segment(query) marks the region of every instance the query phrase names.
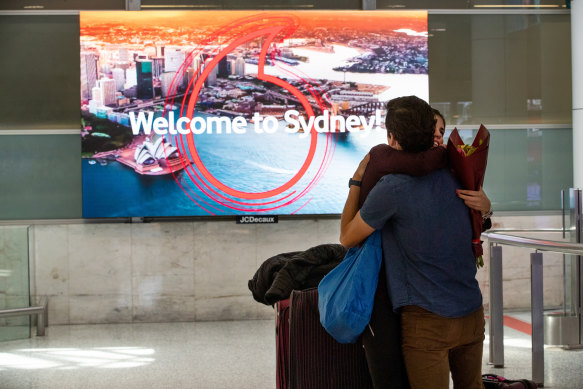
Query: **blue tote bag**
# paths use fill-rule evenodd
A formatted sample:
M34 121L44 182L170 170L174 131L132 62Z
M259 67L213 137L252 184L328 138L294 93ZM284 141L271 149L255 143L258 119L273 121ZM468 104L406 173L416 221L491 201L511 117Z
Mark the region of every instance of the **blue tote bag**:
M354 343L364 330L370 319L374 303L374 298L378 282L379 272L382 260L381 232L377 230L373 232L361 246L349 249L342 262L325 276L319 284L318 289L319 299L318 303L321 323L328 333L340 343Z

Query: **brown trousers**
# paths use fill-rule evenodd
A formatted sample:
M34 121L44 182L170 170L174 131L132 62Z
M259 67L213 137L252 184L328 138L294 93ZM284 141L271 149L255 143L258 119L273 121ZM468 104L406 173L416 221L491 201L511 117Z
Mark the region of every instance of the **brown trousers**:
M411 389L449 389L449 375L450 369L455 389L483 389L481 372L485 323L483 308L461 318L446 318L435 314L416 306L407 306L402 308L401 322L402 336L402 348Z

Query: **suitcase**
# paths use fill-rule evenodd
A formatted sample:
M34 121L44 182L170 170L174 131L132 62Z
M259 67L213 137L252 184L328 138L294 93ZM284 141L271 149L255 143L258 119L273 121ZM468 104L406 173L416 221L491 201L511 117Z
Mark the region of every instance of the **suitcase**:
M276 318L276 389L287 389L287 374L289 362L289 306L290 298L280 301L275 304Z
M503 377L492 374L485 374L481 376L485 389L537 389L537 385L532 381L524 379L516 380L510 380Z
M320 323L318 305L318 292L316 287L302 291L292 290L289 305L289 362L288 389L373 389L363 348L360 342L353 344L340 344L329 335Z

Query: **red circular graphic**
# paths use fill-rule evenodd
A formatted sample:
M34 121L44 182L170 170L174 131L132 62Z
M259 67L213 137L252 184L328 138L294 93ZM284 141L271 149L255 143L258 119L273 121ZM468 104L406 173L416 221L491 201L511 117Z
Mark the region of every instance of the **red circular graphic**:
M196 180L190 173L188 164L183 166L194 183L204 194L217 203L235 210L261 212L276 209L291 204L306 194L321 177L323 173L322 169L326 170L329 164L328 143L330 136L326 136L326 148L322 162L315 176L303 190L291 199L289 199L296 191L274 200L258 203L246 203L229 198L214 190L213 186L224 193L233 197L246 200L255 200L268 199L281 194L295 185L303 177L313 161L317 147L318 133L313 128L310 132L310 146L305 160L300 168L289 181L274 189L262 192L246 192L237 190L224 184L213 176L208 170L198 154L192 132L186 136L188 150L202 177L193 169ZM219 40L220 35L241 26L245 26L244 30L232 33L238 37L219 51L205 67L193 86L194 77L188 86L187 91L192 87L192 92L187 103L186 117L192 119L196 102L206 79L214 67L218 66L219 61L239 46L251 40L265 36L259 57L257 78L274 84L287 90L299 100L309 117L314 116L314 112L307 98L296 88L282 79L264 73L265 60L268 50L278 35L283 39L297 29L297 22L296 18L280 14L279 16L270 15L270 20L265 18L265 14L257 14L234 22L221 28L210 38ZM325 105L320 95L316 92L308 82L301 78L304 83L323 111ZM254 208L250 209L242 208L228 204L213 196L200 185L197 179L211 192L229 202ZM209 213L214 214L203 207L189 195L175 176L178 184L192 201ZM256 208L260 206L276 203L288 199L285 203L268 208ZM183 155L187 154L182 138L179 139ZM181 113L185 110L186 96L181 105ZM175 94L167 97L167 101L174 102ZM190 55L182 66L193 60ZM310 199L294 212L298 211L308 203ZM260 22L260 26L254 25L249 22ZM202 199L201 200L213 208L216 208Z

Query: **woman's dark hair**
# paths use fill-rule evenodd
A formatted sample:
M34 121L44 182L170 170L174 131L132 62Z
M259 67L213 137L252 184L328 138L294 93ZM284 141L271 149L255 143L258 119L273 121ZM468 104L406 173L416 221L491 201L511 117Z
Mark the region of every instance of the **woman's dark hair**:
M430 105L423 100L415 96L406 96L390 100L387 104L387 112L385 121L387 132L392 135L400 145L404 151L413 152L419 152L427 150L433 147L434 142L433 137L436 121L433 110Z
M444 117L438 109L432 108L433 112L435 116L439 116L442 120L444 124L444 130L446 127L446 121Z

